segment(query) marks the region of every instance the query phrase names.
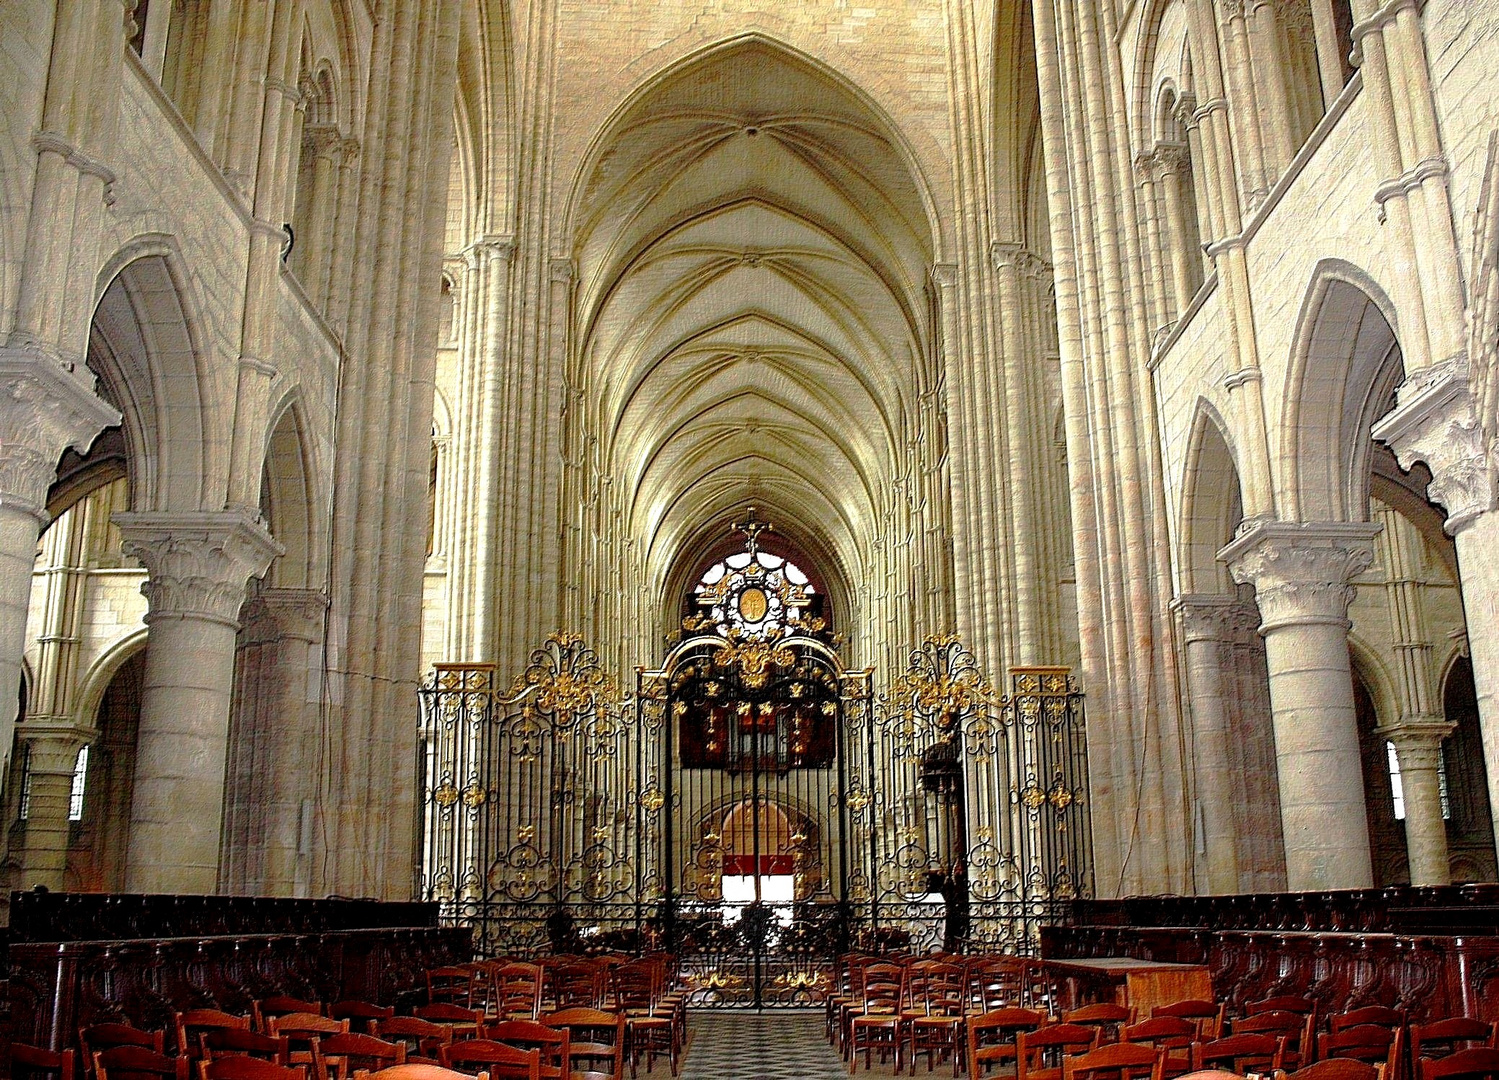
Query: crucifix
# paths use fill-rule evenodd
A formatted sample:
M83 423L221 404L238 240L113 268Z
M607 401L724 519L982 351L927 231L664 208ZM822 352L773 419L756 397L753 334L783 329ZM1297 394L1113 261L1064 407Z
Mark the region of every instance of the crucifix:
M758 537L762 532L773 531L772 526L767 522L758 519L756 507L750 506L748 510L747 517L744 522L731 524L731 533L742 533L746 538L746 549L752 556L758 554Z

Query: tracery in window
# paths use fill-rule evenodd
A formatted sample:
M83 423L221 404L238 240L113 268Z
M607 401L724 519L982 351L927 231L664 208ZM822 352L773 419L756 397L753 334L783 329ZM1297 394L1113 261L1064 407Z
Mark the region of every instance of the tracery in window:
M712 628L721 636L749 641L772 640L795 633L819 634L826 629L826 620L818 613L820 597L806 572L793 561L760 549L759 536L768 527L752 518L741 528L747 539L745 550L730 555L709 567L694 588L695 600L701 613L697 621L700 629Z

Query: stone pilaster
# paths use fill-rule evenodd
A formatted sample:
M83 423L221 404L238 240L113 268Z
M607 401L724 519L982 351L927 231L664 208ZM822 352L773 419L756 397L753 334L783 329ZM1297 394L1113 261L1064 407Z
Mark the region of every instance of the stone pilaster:
M45 507L48 488L55 479L58 459L68 446L85 453L102 428L119 422L120 413L94 394L93 375L61 362L36 346L0 348L0 777L4 777L13 739L33 573L40 530L48 520Z
M1352 581L1372 564L1377 527L1363 523L1299 523L1256 521L1220 553L1237 582L1254 584L1267 656L1289 890L1295 891L1372 886L1372 870L1348 645L1348 609L1357 591Z
M128 553L141 560L150 576L141 586L150 606L146 619L150 632L142 698L126 880L127 891L211 893L217 889L229 719L238 618L248 578L263 575L282 549L259 521L242 511L185 514L133 513L115 515Z
M1230 750L1232 701L1238 689L1232 666L1232 640L1241 605L1235 596L1190 594L1177 597L1172 603L1181 623L1189 724L1194 744L1195 803L1199 830L1197 889L1219 895L1239 891L1240 870L1239 863L1240 842L1234 822L1235 788Z
M73 779L80 750L97 734L92 729L69 722L51 723L28 722L17 730L27 754L28 804L21 858L22 874L17 887L27 889L40 885L59 891L64 890L70 824L69 817Z

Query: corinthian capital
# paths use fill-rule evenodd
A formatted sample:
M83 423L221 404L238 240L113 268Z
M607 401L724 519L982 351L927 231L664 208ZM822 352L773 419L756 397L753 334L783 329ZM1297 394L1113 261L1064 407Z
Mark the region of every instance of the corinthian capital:
M1434 477L1428 487L1428 496L1447 510L1446 532L1454 535L1495 506L1494 476L1482 429L1476 417L1469 387L1468 366L1464 358L1455 358L1411 375L1397 392L1397 408L1373 426L1373 436L1389 445L1403 468L1409 469L1418 461L1426 463Z
M1347 611L1356 593L1353 581L1374 562L1373 541L1381 526L1369 523L1305 523L1258 521L1219 553L1237 583L1254 585L1263 634L1284 626L1322 623L1348 626Z
M248 578L265 574L273 559L285 551L260 522L245 511L189 513L118 513L112 518L123 534L125 551L143 562L149 576L140 588L150 604L146 622L164 618L195 618L237 626Z
M69 368L34 345L0 348L0 505L14 507L43 520L47 490L55 478L58 457L70 445L84 453L101 430L120 421L120 413L94 393L94 376L86 369Z

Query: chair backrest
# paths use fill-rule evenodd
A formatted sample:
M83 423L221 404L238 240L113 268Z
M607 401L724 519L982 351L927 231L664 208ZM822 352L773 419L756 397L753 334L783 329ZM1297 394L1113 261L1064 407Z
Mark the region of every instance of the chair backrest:
M1384 1073L1383 1065L1378 1066L1350 1058L1332 1058L1314 1063L1293 1072L1276 1074L1277 1080L1382 1080Z
M235 1029L249 1031L252 1018L211 1009L196 1009L176 1013L174 1019L177 1053L197 1056L199 1052L199 1034L212 1030Z
M1191 1065L1194 1070L1205 1070L1211 1065L1229 1065L1229 1071L1242 1076L1252 1071L1262 1072L1282 1069L1285 1037L1281 1035L1254 1033L1241 1033L1210 1041L1193 1043Z
M937 961L926 961L913 966L908 979L908 1001L913 1011L929 1016L948 1016L961 1015L963 1008L964 970L955 964Z
M1208 1041L1221 1038L1226 1007L1224 1003L1198 999L1189 999L1154 1007L1151 1012L1152 1018L1159 1016L1171 1016L1191 1020L1197 1025L1199 1040Z
M898 1009L902 1006L906 973L902 966L883 962L867 965L863 971L861 994L862 1005L866 1010L875 1009L883 1010Z
M1092 1049L1098 1043L1099 1035L1098 1029L1084 1025L1065 1023L1055 1023L1030 1031L1021 1030L1016 1034L1017 1053L1016 1080L1025 1080L1029 1074L1043 1068L1043 1054L1051 1052L1074 1056Z
M1461 1049L1495 1045L1496 1025L1467 1017L1456 1017L1435 1021L1428 1024L1414 1024L1409 1027L1412 1058L1443 1056ZM1432 1050L1440 1050L1440 1054L1433 1054Z
M986 958L969 965L969 999L985 1013L1006 1007L1017 1007L1026 1004L1025 962L1017 958Z
M477 1024L485 1018L481 1012L446 1002L437 1002L413 1008L413 1014L420 1018L441 1023L470 1023Z
M1318 1041L1318 1059L1341 1058L1350 1058L1373 1063L1389 1061L1397 1033L1390 1028L1373 1024L1362 1024L1321 1035Z
M543 1066L566 1071L570 1057L570 1030L566 1028L554 1028L533 1020L508 1020L486 1026L484 1033L486 1038L525 1049L537 1049L542 1051Z
M582 960L557 965L551 972L553 980L555 1000L560 1007L597 1008L602 1002L605 984L605 967L592 961Z
M349 999L333 1003L328 1006L327 1015L334 1019L348 1019L352 1021L366 1022L377 1019L386 1019L395 1015L395 1008L391 1006L382 1006L361 1000Z
M453 1041L451 1029L442 1025L416 1017L396 1016L387 1019L371 1021L369 1026L370 1034L388 1041L399 1041L407 1045L409 1057L413 1054L436 1058L441 1047Z
M444 1001L470 1008L474 994L476 975L474 968L468 965L450 965L426 970L425 975L428 1004Z
M1380 1005L1370 1005L1338 1014L1330 1014L1327 1019L1329 1030L1334 1033L1354 1026L1373 1025L1395 1028L1404 1024L1406 1020L1404 1011Z
M616 1014L585 1008L570 1008L553 1013L543 1018L543 1023L550 1027L567 1029L570 1034L569 1053L573 1059L608 1060L613 1062L611 1073L615 1080L620 1080L623 1072L626 1019L624 1012Z
M305 1068L284 1065L254 1057L236 1055L216 1058L198 1063L199 1080L306 1080L307 1074Z
M1152 1080L1161 1080L1165 1052L1149 1045L1125 1042L1105 1044L1076 1056L1064 1058L1062 1064L1062 1080L1103 1075L1116 1076L1121 1080L1128 1080L1132 1077L1148 1077Z
M1124 1026L1134 1021L1134 1009L1110 1002L1101 1002L1074 1009L1062 1014L1062 1022L1080 1024L1098 1028L1104 1041L1113 1041Z
M488 1073L480 1072L476 1078L471 1074L455 1071L437 1065L409 1064L394 1066L368 1074L363 1080L488 1080Z
M1304 1015L1316 1013L1316 1004L1314 1000L1301 995L1274 995L1258 1001L1246 1003L1244 1009L1247 1016L1272 1011L1283 1011Z
M498 1015L505 1016L524 1017L534 1019L540 1015L544 986L544 971L541 965L513 962L501 966L495 974L497 1007Z
M401 1042L386 1041L368 1034L346 1032L320 1038L313 1046L313 1072L321 1080L328 1080L328 1058L344 1059L340 1075L349 1077L355 1069L374 1070L406 1063L406 1045Z
M540 1051L536 1049L526 1050L504 1043L491 1040L463 1040L444 1047L440 1056L444 1066L451 1068L466 1064L485 1065L491 1078L506 1077L524 1077L528 1080L540 1080Z
M969 1019L968 1024L971 1031L998 1031L1014 1033L1025 1030L1037 1030L1046 1023L1048 1019L1044 1011L1017 1007L1006 1007L987 1012Z
M258 1057L282 1065L287 1065L289 1061L289 1041L286 1037L267 1035L246 1029L230 1028L218 1028L198 1033L199 1057L205 1061L227 1056L245 1056Z
M1147 1043L1157 1046L1182 1047L1188 1045L1197 1033L1196 1024L1186 1018L1169 1016L1153 1016L1148 1019L1129 1025L1122 1029L1120 1040L1126 1042Z
M118 1046L136 1046L160 1053L164 1052L164 1033L160 1031L145 1031L126 1024L109 1022L81 1028L79 1032L80 1049L92 1069L92 1055L98 1051Z
M121 1044L97 1051L93 1055L94 1071L99 1080L127 1080L138 1077L157 1077L166 1080L188 1080L188 1059L184 1056L170 1057L151 1049L137 1045Z
M1420 1059L1420 1080L1466 1080L1479 1077L1499 1077L1499 1049L1492 1047L1477 1047L1458 1051L1437 1060Z
M55 1074L58 1080L75 1080L77 1056L75 1049L67 1049L57 1052L14 1041L11 1045L11 1075L30 1073L42 1073Z
M271 1017L268 1023L271 1029L269 1033L273 1035L294 1037L309 1035L323 1036L346 1033L350 1030L350 1021L346 1019L337 1020L314 1013L296 1012Z
M273 995L252 1004L252 1016L254 1027L262 1032L269 1033L269 1022L273 1017L296 1013L307 1013L322 1015L324 1011L322 1003L303 1000L286 995Z

